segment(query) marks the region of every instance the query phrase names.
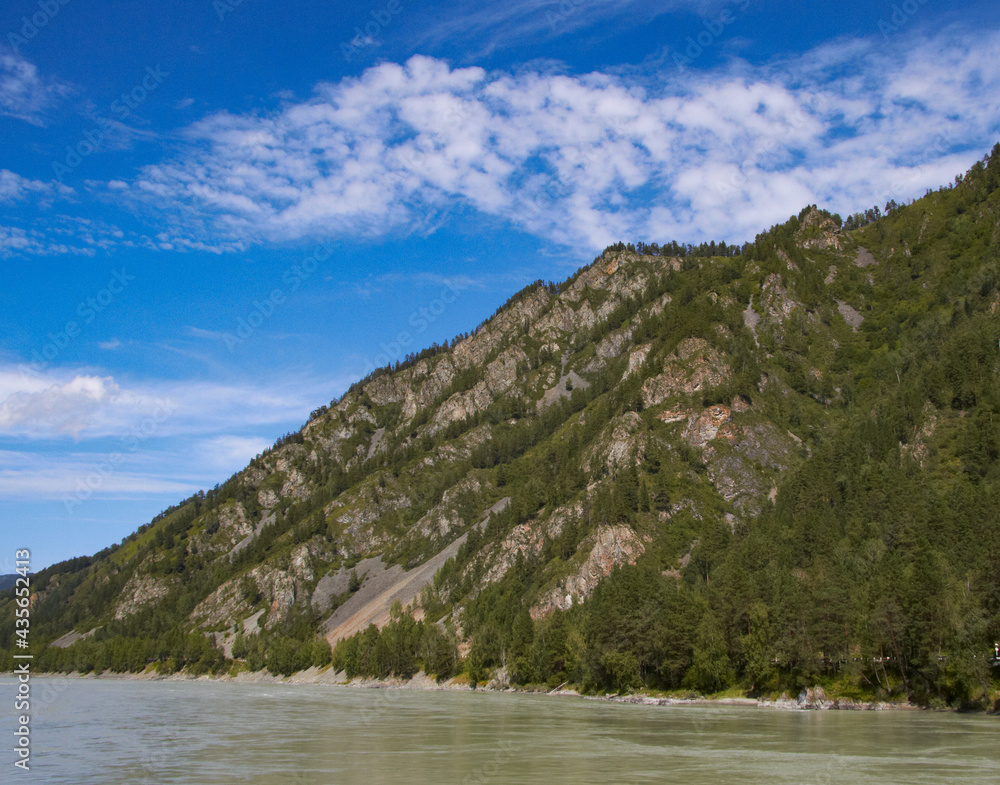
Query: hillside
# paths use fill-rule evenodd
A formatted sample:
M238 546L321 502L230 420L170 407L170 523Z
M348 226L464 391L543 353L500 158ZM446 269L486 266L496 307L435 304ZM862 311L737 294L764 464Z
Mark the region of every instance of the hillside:
M983 706L995 699L998 673L989 660L1000 630L1000 145L963 177L909 205L842 220L812 206L742 247L615 245L566 281L528 285L474 332L363 379L223 485L178 503L118 545L33 575L32 635L39 669L209 671L248 666L282 673L331 662L353 674L466 673L473 681L579 685L585 689L796 690L823 682L845 695L902 696L933 705ZM13 642L13 596L0 594L0 661L9 665Z

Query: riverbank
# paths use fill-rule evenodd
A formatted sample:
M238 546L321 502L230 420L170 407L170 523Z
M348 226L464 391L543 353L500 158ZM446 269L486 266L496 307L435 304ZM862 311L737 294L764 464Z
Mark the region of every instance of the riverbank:
M462 676L440 682L420 671L409 679L392 678L380 679L358 677L351 679L329 667L323 668L310 668L287 677L271 675L267 670L218 675L205 674L197 676L186 673L161 674L151 669L141 673L58 673L36 674L32 678L135 681L214 682L300 686L321 686L363 689L434 691L453 691L530 694L565 697L577 697L587 700L651 706L692 707L732 706L799 711L809 710L874 711L929 710L908 702L864 701L828 696L821 687L812 687L793 698L785 694L773 699L727 695L719 696L692 696L660 695L647 693L583 695L578 690L565 688L553 690L518 688L491 684L474 688Z

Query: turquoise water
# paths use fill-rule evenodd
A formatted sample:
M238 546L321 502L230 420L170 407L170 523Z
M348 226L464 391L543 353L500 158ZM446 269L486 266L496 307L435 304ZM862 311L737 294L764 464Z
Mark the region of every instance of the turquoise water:
M650 707L589 701L578 698L499 694L352 689L328 686L264 685L203 682L131 682L133 681L33 679L31 774L14 770L12 746L4 745L2 782L33 782L55 785L281 783L296 785L370 783L529 783L562 784L673 782L689 785L732 783L1000 783L1000 718L925 712L798 712L746 707ZM5 740L14 738L13 680L0 679L0 723Z

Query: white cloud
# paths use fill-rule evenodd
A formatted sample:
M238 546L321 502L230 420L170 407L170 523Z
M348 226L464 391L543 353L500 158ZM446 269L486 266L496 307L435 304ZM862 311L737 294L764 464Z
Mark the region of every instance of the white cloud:
M70 92L68 86L45 78L40 75L37 68L16 51L0 45L0 116L8 116L17 118L35 125L42 125L44 113L55 104L57 100Z
M195 251L218 254L242 250L247 244L243 241L224 239L216 242L187 237L181 230L170 227L152 237L130 231L126 232L115 225L48 211L43 219L36 219L28 226L0 225L0 258L35 256L72 256L95 257L100 252L110 252L116 249L142 249L159 252L170 251L190 252ZM37 206L46 210L49 199L40 198ZM56 192L63 196L61 185Z
M63 384L55 384L45 389L32 392L16 391L0 404L0 433L24 431L31 433L45 432L70 433L75 437L88 426L99 411L116 400L122 391L109 377L77 376Z
M489 73L479 68L452 68L443 62L420 56L367 69L360 77L317 86L314 97L266 116L215 114L188 128L188 151L178 159L146 168L126 189L135 202L153 204L189 236L219 247L347 234L355 236L418 231L439 221L442 208L460 206L508 221L550 241L593 250L620 239L741 241L813 202L844 212L919 195L965 168L1000 135L1000 105L982 98L1000 92L1000 32L981 32L974 36L946 32L935 39L913 38L892 43L849 40L826 45L794 59L754 68L740 61L710 72L666 71L640 83L608 74Z
M182 436L203 436L291 423L302 424L318 402L328 401L343 389L343 381L293 378L268 386L214 382L152 380L134 384L86 371L56 370L38 372L27 366L2 366L0 370L0 435L47 439L71 436L76 439L116 438L126 440L139 434L142 439Z
M73 189L56 182L47 182L25 178L9 170L0 169L0 204L7 202L14 202L25 198L30 195L38 197L67 196L73 194Z
M677 10L686 10L706 14L733 0L556 0L549 2L534 0L509 0L503 3L483 3L476 0L461 0L450 5L447 16L426 19L423 29L411 34L417 49L423 50L461 41L471 48L471 56L480 57L497 50L555 39L589 28L591 36L601 37L646 25L658 16Z
M19 451L0 451L0 499L62 499L70 513L91 498L117 499L162 496L181 498L200 488L207 488L245 467L251 458L272 445L278 433L297 429L317 405L343 390L345 382L294 377L273 385L170 381L148 381L138 385L94 373L57 370L37 372L26 366L0 365L0 437L12 437L25 446Z

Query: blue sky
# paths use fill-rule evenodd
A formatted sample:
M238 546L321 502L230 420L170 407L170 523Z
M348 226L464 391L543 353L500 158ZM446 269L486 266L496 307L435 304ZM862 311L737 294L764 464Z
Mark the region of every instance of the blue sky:
M1000 27L994 2L758 2L754 0L431 2L400 0L348 3L212 0L127 4L95 0L6 0L0 13L0 569L9 571L15 548L32 547L35 569L118 541L165 507L226 477L373 367L475 327L514 291L536 278L560 280L616 240L742 241L813 202L844 214L893 198L902 202L950 180L1000 139Z

